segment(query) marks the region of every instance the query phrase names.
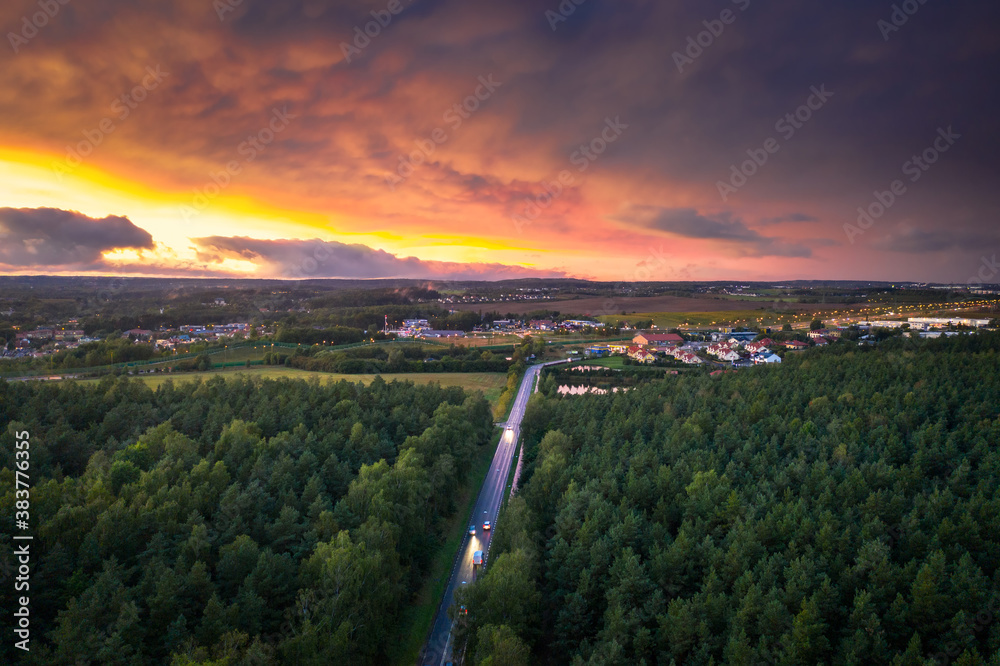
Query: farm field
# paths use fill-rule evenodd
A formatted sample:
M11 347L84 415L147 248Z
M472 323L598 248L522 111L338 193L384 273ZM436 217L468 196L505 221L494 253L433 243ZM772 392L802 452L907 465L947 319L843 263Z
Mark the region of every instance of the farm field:
M708 327L715 325L771 325L800 320L808 321L808 316L783 315L757 310L734 310L730 311L686 312L640 312L625 316L619 315L601 316L599 320L612 325L619 321L652 320L653 324L660 328Z
M257 376L274 379L281 378L302 379L319 378L322 383L337 382L343 380L370 384L378 374L342 374L305 371L293 368L277 367L254 367L247 369L167 374L138 375L135 377L154 389L171 379L177 386L200 379L206 380L219 375L225 377L248 376ZM437 382L443 387L458 386L470 391L482 391L487 399L493 404L497 402L507 380L506 374L500 373L393 373L379 375L387 382L398 381L410 381L417 385L424 385ZM98 378L77 380L83 383L94 383L101 380Z
M732 301L722 297L714 298L689 298L664 295L645 297L589 297L573 299L530 302L515 301L484 304L456 304L452 307L459 310L469 310L498 311L503 313L520 314L542 310L557 311L563 314L575 314L593 316L613 314L620 314L624 310L631 316L636 316L632 312L686 313L709 312L717 312ZM770 300L754 301L754 305L765 308L777 307L787 309L791 306L802 311L811 311L830 307L822 304L792 304Z

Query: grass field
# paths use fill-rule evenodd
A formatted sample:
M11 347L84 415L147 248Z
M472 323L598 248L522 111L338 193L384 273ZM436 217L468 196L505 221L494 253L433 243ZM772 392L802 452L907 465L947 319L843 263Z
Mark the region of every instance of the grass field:
M198 379L206 380L216 376L230 377L247 376L255 376L267 378L280 378L309 379L317 376L322 382L335 382L343 380L368 384L378 375L368 374L342 374L304 371L295 368L259 366L258 367L185 373L139 375L135 377L155 389L170 379L178 386ZM387 383L395 380L410 381L418 385L437 383L445 387L458 386L471 391L482 391L491 404L496 404L508 377L503 373L395 373L380 375ZM100 378L77 380L83 383L96 383Z
M491 336L475 336L470 334L465 337L447 339L448 343L453 343L457 346L470 347L478 347L520 344L523 340L520 336L507 334Z
M579 362L572 362L569 367L576 365L601 366L611 369L621 369L625 367L624 364L625 356L608 356L610 357L597 358L589 359L591 358L580 359Z
M808 319L808 317L794 317L788 314L781 315L770 312L758 310L732 310L730 311L695 312L643 312L631 314L626 316L616 315L603 316L599 319L608 324L613 324L620 321L652 320L657 327L664 328L704 327L730 325L773 325L798 319Z

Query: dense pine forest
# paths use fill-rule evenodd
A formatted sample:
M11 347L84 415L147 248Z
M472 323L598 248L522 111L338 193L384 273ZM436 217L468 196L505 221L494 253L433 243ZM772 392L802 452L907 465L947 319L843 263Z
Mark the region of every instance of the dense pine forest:
M455 492L467 485L473 453L490 440L493 427L488 402L459 390L376 381L369 386L282 380L218 379L178 388L169 383L154 391L135 380L109 378L95 385L0 382L0 422L5 440L0 467L0 515L14 516L14 432L30 432L31 516L34 550L30 595L33 633L30 655L17 651L22 663L179 664L354 664L383 662L387 643L440 545L442 522L456 511ZM11 520L4 521L0 560L12 562ZM5 629L0 662L14 661L13 635ZM3 608L12 608L10 580L2 590Z
M470 664L963 664L1000 665L1000 336L987 334L929 341L894 339L868 350L852 345L789 357L778 367L759 367L714 377L680 374L611 396L534 397L526 416L526 483L501 515L487 574L459 594L469 613L455 616Z

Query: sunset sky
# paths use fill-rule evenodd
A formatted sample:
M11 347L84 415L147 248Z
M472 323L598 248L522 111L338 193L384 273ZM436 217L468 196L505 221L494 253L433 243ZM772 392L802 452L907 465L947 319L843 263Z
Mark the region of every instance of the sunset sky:
M0 10L0 274L101 274L272 277L391 277L485 279L561 275L605 280L824 279L967 281L1000 250L999 124L1000 4L983 1L908 0L909 15L889 2L767 3L760 0L641 1L257 0L10 0ZM858 206L882 214L859 226Z

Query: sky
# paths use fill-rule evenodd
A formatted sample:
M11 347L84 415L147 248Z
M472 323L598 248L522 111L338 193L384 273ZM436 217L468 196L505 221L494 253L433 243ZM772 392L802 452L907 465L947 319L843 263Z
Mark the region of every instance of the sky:
M841 279L1000 282L995 256L1000 247L1000 125L996 121L1000 59L1000 5L991 1L907 0L903 2L767 3L760 0L511 0L500 2L425 0L9 0L0 11L0 274L86 274L184 276L496 279L563 276L614 281Z

